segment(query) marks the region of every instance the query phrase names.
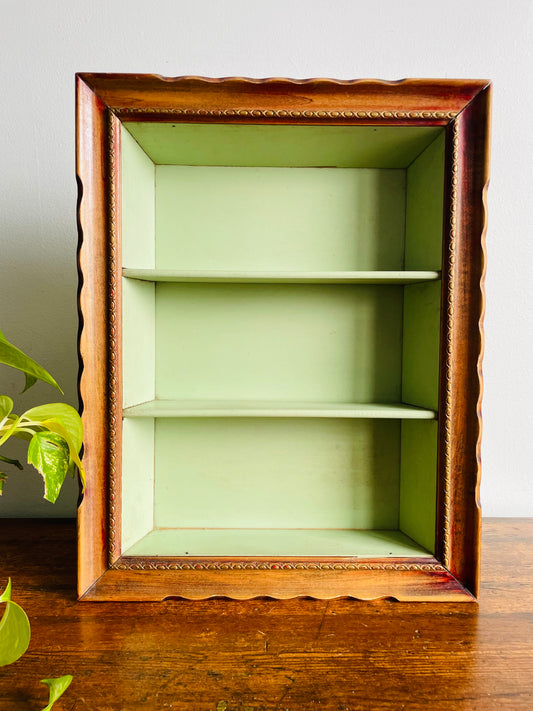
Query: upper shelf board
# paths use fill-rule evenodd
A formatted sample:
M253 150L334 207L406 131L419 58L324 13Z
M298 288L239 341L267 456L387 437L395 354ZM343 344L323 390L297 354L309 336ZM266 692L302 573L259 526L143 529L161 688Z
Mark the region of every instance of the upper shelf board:
M438 280L441 275L439 271L347 271L303 272L263 271L258 272L244 271L185 271L154 269L144 269L124 268L122 276L146 281L169 282L197 282L258 283L335 283L366 284L404 284Z
M384 404L380 403L336 403L251 401L157 400L157 399L123 409L124 417L274 417L309 418L357 418L380 419L435 419L436 415L435 411L401 403Z

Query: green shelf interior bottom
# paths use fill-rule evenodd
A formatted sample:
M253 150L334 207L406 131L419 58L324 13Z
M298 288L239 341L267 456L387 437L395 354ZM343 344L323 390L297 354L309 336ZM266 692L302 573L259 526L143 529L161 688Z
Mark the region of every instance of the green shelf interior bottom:
M368 558L407 557L432 557L429 552L399 531L389 530L370 530L259 529L233 529L221 530L199 529L155 529L125 552L125 556L216 557L228 556L228 551L239 551L239 555L245 557L358 557Z

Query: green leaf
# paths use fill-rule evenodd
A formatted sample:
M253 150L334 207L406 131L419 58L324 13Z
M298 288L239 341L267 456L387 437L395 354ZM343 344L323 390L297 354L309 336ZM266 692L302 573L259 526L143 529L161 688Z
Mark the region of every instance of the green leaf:
M19 460L11 459L2 455L0 455L0 461L2 461L8 463L17 467L17 468L21 470L24 468L23 467Z
M25 386L22 392L25 392L37 382L37 378L34 376L27 373L25 373Z
M58 678L40 680L41 682L49 687L49 704L41 711L50 711L53 705L67 689L74 678L70 675L66 675Z
M69 434L73 446L78 453L82 445L83 435L83 429L80 416L76 410L70 405L63 403L51 403L32 408L24 413L23 417L43 423L46 420L52 420L62 425Z
M3 395L4 396L0 396L0 422L6 418L11 412L13 408L13 400L7 396Z
M31 439L28 449L28 463L32 464L43 476L45 489L44 498L52 503L56 501L68 470L69 464L69 449L65 440L60 436L52 432L37 432Z
M4 591L0 597L0 603L2 603L7 602L11 600L11 591L12 587L11 583L11 579L9 577L7 585Z
M23 392L33 385L38 379L53 385L61 392L63 392L55 380L45 369L15 346L8 342L0 330L0 362L23 372L27 378Z
M33 429L32 431L20 429L15 429L12 434L12 436L16 437L18 439L24 440L28 442L30 441L34 434L34 433Z
M12 663L18 660L28 648L31 633L29 620L25 612L18 604L11 601L11 580L9 579L8 584L4 592L0 597L0 602L6 603L6 608L0 622L0 666L4 666Z
M0 446L6 442L12 435L14 435L21 421L21 417L14 415L7 416L7 420L4 425L4 433L0 441Z
M52 420L45 420L42 424L50 431L55 433L62 437L66 442L69 449L69 470L73 468L73 464L77 467L79 471L83 489L85 489L85 472L81 461L78 455L78 452L74 446L67 430L60 424ZM71 474L75 474L73 470Z
M65 440L69 448L70 460L78 467L83 487L85 487L85 473L82 464L78 455L82 445L83 437L83 427L81 419L77 411L72 407L64 403L54 403L36 407L31 409L24 413L23 417L31 420L40 422L42 426L59 435Z

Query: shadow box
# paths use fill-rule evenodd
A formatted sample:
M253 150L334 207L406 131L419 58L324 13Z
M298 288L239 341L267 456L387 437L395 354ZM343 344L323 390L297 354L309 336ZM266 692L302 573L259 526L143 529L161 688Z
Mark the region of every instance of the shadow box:
M85 600L131 600L290 597L472 601L478 593L480 523L479 476L482 329L490 90L488 81L411 79L405 81L168 78L152 75L84 74L77 75L77 158L80 290L80 379L87 486L79 508L79 598Z

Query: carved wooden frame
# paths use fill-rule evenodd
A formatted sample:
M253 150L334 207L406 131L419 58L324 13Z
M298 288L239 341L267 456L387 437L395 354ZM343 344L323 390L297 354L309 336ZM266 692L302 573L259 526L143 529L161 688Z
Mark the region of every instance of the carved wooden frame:
M79 507L78 594L82 600L158 600L173 596L200 599L216 595L244 599L262 595L281 599L298 596L371 598L388 597L400 600L435 600L466 601L476 599L479 582L480 510L479 499L483 331L486 210L490 123L490 82L477 80L405 80L400 82L266 79L209 79L193 77L170 79L149 75L79 74L77 78L77 173L78 187L80 351L80 395L85 435L83 456L88 485ZM128 558L119 556L121 441L121 356L120 183L120 122L143 121L340 125L425 125L446 127L445 213L441 327L437 547L435 558L391 559L226 559Z

